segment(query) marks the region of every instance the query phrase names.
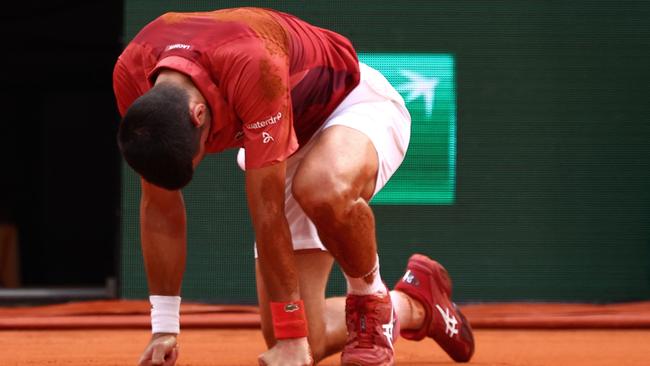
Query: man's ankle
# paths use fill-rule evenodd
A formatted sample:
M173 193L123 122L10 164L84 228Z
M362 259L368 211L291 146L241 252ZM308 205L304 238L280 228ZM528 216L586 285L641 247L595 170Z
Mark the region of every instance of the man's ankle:
M400 291L394 290L390 292L392 301L400 320L402 329L419 329L425 325L424 322L426 315L426 311L421 302Z

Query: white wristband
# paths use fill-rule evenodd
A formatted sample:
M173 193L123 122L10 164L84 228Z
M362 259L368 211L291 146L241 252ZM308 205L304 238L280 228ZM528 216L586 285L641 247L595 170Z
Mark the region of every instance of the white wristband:
M180 331L180 310L181 296L165 296L151 295L149 298L151 305L151 317L152 333L173 333L178 334Z

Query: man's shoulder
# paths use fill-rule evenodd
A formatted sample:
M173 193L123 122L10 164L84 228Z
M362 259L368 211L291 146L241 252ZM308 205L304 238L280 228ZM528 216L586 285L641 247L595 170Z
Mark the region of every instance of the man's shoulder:
M146 45L131 41L119 56L115 64L114 75L118 73L129 74L135 77L141 76L146 77L146 70L153 67L157 61L155 55L151 52L151 48Z

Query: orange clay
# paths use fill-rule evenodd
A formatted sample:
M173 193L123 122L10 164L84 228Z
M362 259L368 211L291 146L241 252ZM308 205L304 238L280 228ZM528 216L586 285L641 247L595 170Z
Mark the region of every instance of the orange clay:
M480 329L475 332L477 349L470 365L547 366L608 366L612 365L645 366L649 364L648 346L650 342L650 330L492 330ZM116 366L135 365L140 353L147 343L149 336L146 330L54 330L50 331L0 331L1 361L2 366L55 365L80 366ZM257 365L256 358L265 348L261 333L255 329L241 330L228 329L214 330L191 329L181 332L179 366L218 366ZM434 365L438 366L455 365L431 340L412 342L400 339L396 345L397 356L396 364L402 366ZM335 355L323 361L320 365L334 366L339 364L339 356Z

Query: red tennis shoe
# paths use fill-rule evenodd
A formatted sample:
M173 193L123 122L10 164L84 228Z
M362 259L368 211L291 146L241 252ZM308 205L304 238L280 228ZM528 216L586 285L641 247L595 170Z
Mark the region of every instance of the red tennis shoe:
M474 341L471 326L456 304L451 301L452 287L450 278L444 267L437 262L421 254L414 254L409 260L405 274L393 289L404 293L421 303L425 309L425 317L422 328L415 330L401 330L401 337L412 340L420 340L427 336L431 338L456 362L468 362L474 353Z
M363 296L349 294L346 299L346 322L348 333L348 337L341 356L341 366L394 366L394 357L393 344L396 340L395 336L399 333L399 327L390 295L386 294L367 295Z

